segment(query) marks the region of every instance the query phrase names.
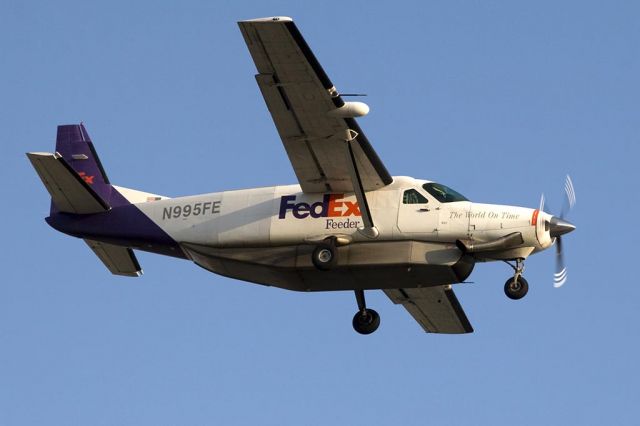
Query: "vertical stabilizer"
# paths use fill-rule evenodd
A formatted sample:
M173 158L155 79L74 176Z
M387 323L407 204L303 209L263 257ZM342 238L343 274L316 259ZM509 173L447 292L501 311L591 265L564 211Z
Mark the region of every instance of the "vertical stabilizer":
M60 125L57 130L56 151L90 188L111 206L115 207L119 205L128 204L127 200L123 197L112 187L92 142L83 124L75 124L71 125Z
M57 127L56 150L75 171L88 183L92 185L102 185L110 183L103 168L92 142L83 124L61 125Z

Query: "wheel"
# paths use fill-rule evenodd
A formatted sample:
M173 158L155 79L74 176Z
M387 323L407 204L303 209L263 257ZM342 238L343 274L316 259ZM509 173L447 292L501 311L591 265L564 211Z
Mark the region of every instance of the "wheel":
M523 298L527 294L528 290L528 283L524 277L520 276L516 282L514 277L509 278L506 282L504 288L505 293L507 297L513 300L517 300Z
M361 334L366 335L370 334L376 331L380 324L380 316L375 310L371 309L365 309L364 315L360 310L355 314L352 322L354 327L355 331Z
M332 268L335 263L336 257L335 253L335 249L332 245L326 244L322 244L315 248L312 254L312 262L317 269L321 270L326 271Z

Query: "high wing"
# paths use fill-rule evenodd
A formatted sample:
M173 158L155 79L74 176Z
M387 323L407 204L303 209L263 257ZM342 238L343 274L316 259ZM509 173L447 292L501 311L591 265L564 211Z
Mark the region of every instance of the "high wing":
M353 117L359 115L346 112L350 105L345 103L320 65L291 18L277 17L243 21L238 23L258 72L256 79L301 186L304 192L339 192L370 191L391 184L392 178L382 163Z
M403 289L385 289L384 291L394 304L402 304L426 332L453 334L472 333L473 329L460 305L450 285L443 286Z

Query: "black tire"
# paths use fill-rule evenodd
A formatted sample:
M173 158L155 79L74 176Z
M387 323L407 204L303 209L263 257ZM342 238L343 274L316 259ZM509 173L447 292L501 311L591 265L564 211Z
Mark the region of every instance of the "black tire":
M375 310L371 309L366 309L364 314L360 311L355 314L352 322L354 330L359 333L365 335L371 334L377 330L380 324L380 316Z
M317 246L314 250L312 254L312 262L316 268L323 271L327 271L331 269L334 265L336 261L336 253L335 249L332 245L328 244L322 244Z
M513 300L518 300L522 298L527 294L528 290L528 283L524 277L520 276L516 282L513 276L505 282L504 291L507 297Z

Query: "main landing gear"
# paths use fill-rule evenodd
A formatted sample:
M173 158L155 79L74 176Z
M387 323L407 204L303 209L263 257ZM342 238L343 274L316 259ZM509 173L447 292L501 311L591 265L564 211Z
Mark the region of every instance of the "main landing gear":
M508 279L505 283L504 287L504 291L507 297L513 300L517 300L523 298L527 294L528 290L528 283L522 275L524 268L524 259L520 258L516 260L515 266L507 261L504 262L508 264L515 270L514 276Z
M359 310L354 316L352 323L355 331L361 334L366 335L370 334L376 331L380 324L380 316L375 310L366 308L365 296L364 295L364 290L355 290L355 294Z
M361 334L366 335L370 334L376 331L380 324L380 316L375 310L367 308L364 294L364 290L355 290L355 294L358 307L358 312L354 315L352 323L355 331ZM337 261L336 242L334 239L328 239L317 245L312 253L311 258L312 262L317 269L323 271L327 271L333 268Z
M336 261L336 245L334 239L328 239L322 243L316 246L312 254L312 262L317 269L324 271L328 271L335 265Z

